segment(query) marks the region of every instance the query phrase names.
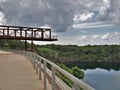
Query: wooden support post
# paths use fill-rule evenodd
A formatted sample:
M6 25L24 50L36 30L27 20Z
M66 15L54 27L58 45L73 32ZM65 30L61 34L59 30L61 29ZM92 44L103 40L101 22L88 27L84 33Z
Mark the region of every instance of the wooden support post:
M55 69L53 65L52 68L52 90L56 90L56 86L55 79Z
M34 48L33 40L31 40L31 49L32 53L34 51L33 47Z
M25 39L25 51L27 51L27 40ZM27 37L27 31L25 31L25 38Z
M36 38L36 31L34 31L34 36L32 37Z
M34 38L33 35L33 30L32 28L31 35L32 39L31 40L31 50L33 53L34 49L33 38Z
M46 85L47 87L46 82L46 61L44 61L44 90L47 90L47 88Z
M50 40L51 38L51 28L49 32Z
M20 37L22 37L22 28L20 26Z
M25 51L27 51L27 40L25 40Z
M41 70L42 72L41 62L41 58L40 57L38 58L39 62L39 79L41 80L42 79L42 75L40 74L42 74Z
M44 36L44 31L42 29L41 33L41 37L43 40Z
M3 28L3 38L5 35L5 30Z
M16 38L16 34L17 30L14 30L14 34Z
M7 27L7 36L9 36L9 27Z

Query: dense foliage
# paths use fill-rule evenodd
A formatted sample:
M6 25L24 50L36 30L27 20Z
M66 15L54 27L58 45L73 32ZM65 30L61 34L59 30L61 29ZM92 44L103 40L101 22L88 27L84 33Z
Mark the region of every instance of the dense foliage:
M81 61L81 62L85 61L89 62L88 61L92 62L91 61L97 62L95 61L100 62L120 62L120 45L100 45L96 46L98 45L90 46L92 45L85 46L69 45L56 45L53 44L49 45L39 45L37 46L37 50L38 54L39 54L53 61L58 62L64 62L77 61ZM0 48L4 48L17 49L24 49L24 42L16 40L0 40ZM30 45L28 42L28 47L29 49Z
M81 69L76 66L74 66L71 68L68 67L64 64L62 64L58 63L59 66L73 75L80 79L83 79L84 77L84 73L85 72L81 71Z
M4 39L0 40L0 48L15 49L24 49L24 43L20 41L16 40L2 40Z
M88 61L92 62L90 61L99 62L120 62L120 45L95 45L93 46L89 45L85 46L69 45L56 45L52 44L50 45L42 45L38 46L40 45L36 46L39 48L38 51L39 54L45 56L46 58L50 58L52 60L56 62L65 62L76 61L80 61L82 62L87 61L88 63ZM44 49L44 53L43 51Z
M80 79L83 79L84 77L84 73L85 72L81 71L81 69L76 66L72 66L71 68L67 67L66 65L61 63L57 63L57 65L58 65L62 68L76 77ZM72 81L67 77L58 71L57 70L56 74L58 77L62 79L65 83L71 87L73 87L74 84L73 81ZM79 90L83 90L81 87Z
M0 48L7 49L24 49L25 46L23 41L17 40L7 40L1 39L0 42ZM28 50L30 48L30 44L28 43L27 42Z
M71 68L74 66L76 66L85 70L89 69L87 68L91 69L102 68L102 69L111 70L112 69L116 71L120 70L120 63L116 62L69 62L65 63L65 65Z

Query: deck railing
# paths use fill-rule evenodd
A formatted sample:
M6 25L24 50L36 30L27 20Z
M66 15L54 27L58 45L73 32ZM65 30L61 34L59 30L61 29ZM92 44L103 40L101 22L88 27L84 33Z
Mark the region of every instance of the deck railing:
M44 90L50 90L48 89L47 88L47 83L46 79L47 81L47 78L52 85L52 90L95 90L94 88L85 83L81 80L72 75L58 66L54 63L45 58L42 57L35 53L34 53L27 51L21 51L15 50L13 51L24 55L28 57L28 59L29 57L31 61L35 70L36 70L36 73L39 74L39 79L44 79ZM70 79L73 83L72 87L70 87L64 82L62 82L64 81L60 79L56 74L57 70L58 71L63 75ZM44 75L44 78L42 78L42 71Z

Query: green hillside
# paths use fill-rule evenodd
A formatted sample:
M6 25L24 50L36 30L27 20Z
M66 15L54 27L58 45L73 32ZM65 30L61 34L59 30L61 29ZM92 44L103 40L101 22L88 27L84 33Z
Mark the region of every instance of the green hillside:
M95 45L93 46L89 45L85 46L69 45L56 45L52 44L50 45L38 45L34 46L37 53L42 56L55 62L67 62L76 61L87 62L85 61L90 62L120 62L120 45ZM23 41L15 40L0 40L0 48L17 49L24 49L24 43ZM28 48L30 48L30 44L28 42Z
M78 61L85 62L85 61L89 62L87 61L92 62L90 61L99 62L120 62L120 45L100 45L96 46L98 45L90 46L92 45L84 46L68 45L57 45L51 44L53 45L38 45L37 47L38 49L38 53L43 56L47 58L56 62L63 62Z

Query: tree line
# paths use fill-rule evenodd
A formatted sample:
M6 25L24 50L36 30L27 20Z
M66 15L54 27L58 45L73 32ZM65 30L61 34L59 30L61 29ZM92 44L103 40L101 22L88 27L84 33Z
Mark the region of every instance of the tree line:
M89 62L120 62L120 45L89 45L85 46L69 45L57 45L52 44L48 45L38 45L37 48L38 53L43 56L48 58L48 59L52 60L56 62L67 62L74 61Z
M85 61L90 62L120 62L120 45L89 45L85 46L69 45L57 45L51 44L49 45L38 45L34 46L35 48L34 50L40 55L51 60L55 62L67 62L76 61L87 62ZM17 49L24 49L24 43L23 41L15 40L6 40L2 39L1 41L0 39L0 48ZM28 48L30 48L30 44L28 42Z

